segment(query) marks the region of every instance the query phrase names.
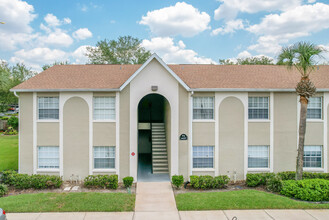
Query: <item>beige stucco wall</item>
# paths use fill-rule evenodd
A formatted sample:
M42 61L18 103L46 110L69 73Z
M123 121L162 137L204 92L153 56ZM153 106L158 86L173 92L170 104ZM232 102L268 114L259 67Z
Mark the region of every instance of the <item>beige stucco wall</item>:
M87 103L82 98L76 97L68 99L64 105L63 114L63 142L64 144L63 149L64 175L64 179L69 179L72 174L77 175L81 178L83 178L89 174L89 108Z
M213 171L192 171L192 175L199 175L197 176L203 175L207 175L214 176L215 174L215 172Z
M235 171L237 175L237 179L244 179L244 108L242 102L238 99L234 97L228 97L223 100L219 107L219 152L214 152L217 154L219 153L219 173L222 175L227 174L228 170L231 176Z
M297 98L295 93L274 93L274 156L274 172L289 171L294 171L296 166L297 146Z
M93 146L116 146L116 123L114 122L94 122L93 125Z
M59 146L59 122L38 122L37 125L37 146Z
M268 122L249 122L248 125L248 145L270 145L270 123Z
M120 166L120 178L123 178L130 175L129 165L130 163L130 129L129 131L130 123L130 111L129 113L130 107L130 85L127 85L124 90L123 89L120 93L120 125L120 162L119 160Z
M324 126L323 122L307 122L306 129L305 141L305 145L323 145L323 136L324 132L323 127Z
M19 169L20 173L24 173L31 174L33 173L33 93L20 93L19 96L20 118L20 142L19 157L20 161L19 162L20 166Z
M192 136L193 146L214 146L215 144L215 122L193 122L192 126L193 138Z
M168 155L171 155L171 149L172 151L171 142L171 108L169 103L165 98L164 103L164 120L165 124L166 138L167 149L168 157L168 161L169 175L171 172L171 157Z
M189 131L189 95L185 88L181 86L179 86L179 135L184 134L188 135L188 139L190 138ZM186 179L188 178L189 170L189 151L188 146L189 140L180 140L179 143L179 174L184 176L185 180Z

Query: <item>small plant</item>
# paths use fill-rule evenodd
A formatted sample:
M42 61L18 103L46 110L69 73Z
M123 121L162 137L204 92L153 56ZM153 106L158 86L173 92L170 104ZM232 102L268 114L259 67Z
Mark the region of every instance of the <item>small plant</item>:
M182 186L184 182L184 178L183 175L176 175L172 176L172 184L178 189Z
M8 193L8 187L4 184L0 184L0 197L2 197Z
M1 117L1 120L8 120L9 118L5 116Z
M18 125L19 121L17 117L13 116L9 118L7 122L7 124L15 129L19 128L18 127Z
M230 178L226 175L213 177L208 175L202 176L197 176L194 175L190 176L190 182L192 187L196 189L204 189L202 190L214 188L218 189L225 188L229 182Z
M230 179L227 175L224 175L220 176L214 177L213 182L213 188L220 189L225 188L229 182L230 180Z
M123 182L125 187L128 188L130 188L131 187L134 180L134 178L130 176L123 178Z
M271 178L276 175L273 173L248 173L246 177L246 182L247 186L252 187L254 187L262 185L266 185L267 180Z
M12 127L8 127L6 131L3 133L6 135L17 135L17 131Z
M278 175L276 175L272 177L267 180L266 186L267 190L274 192L280 192L282 190L283 182L280 176Z
M117 189L118 187L118 175L88 175L84 180L84 185L87 187L100 187L106 189L106 188L111 189Z

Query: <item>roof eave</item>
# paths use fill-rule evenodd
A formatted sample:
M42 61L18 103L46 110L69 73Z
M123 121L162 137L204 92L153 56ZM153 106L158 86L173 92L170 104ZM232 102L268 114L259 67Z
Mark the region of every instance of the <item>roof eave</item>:
M121 90L119 89L98 89L86 88L83 88L79 89L10 89L11 92L117 92Z

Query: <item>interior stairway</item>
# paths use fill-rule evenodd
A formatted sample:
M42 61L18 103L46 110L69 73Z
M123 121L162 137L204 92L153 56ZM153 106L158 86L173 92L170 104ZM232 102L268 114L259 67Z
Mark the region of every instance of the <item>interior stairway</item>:
M168 156L166 142L166 137L165 124L163 123L152 123L152 170L153 174L168 173L169 173L168 164Z

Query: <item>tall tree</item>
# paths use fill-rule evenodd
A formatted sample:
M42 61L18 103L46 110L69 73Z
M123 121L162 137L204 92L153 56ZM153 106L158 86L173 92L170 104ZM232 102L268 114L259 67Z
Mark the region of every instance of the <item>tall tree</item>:
M294 67L301 75L301 80L297 83L296 90L298 96L299 94L301 103L300 116L299 131L298 150L296 164L296 180L302 179L303 173L304 140L305 140L306 127L307 109L309 98L313 96L316 92L316 88L309 78L310 74L316 69L315 63L316 64L315 58L320 56L324 49L311 43L305 42L298 42L291 46L286 47L282 48L281 52L279 56L277 64L282 65L286 65L290 70Z
M55 65L66 65L71 64L67 61L63 61L59 62L60 61L56 61L52 64L46 64L42 66L43 71L44 71L49 68Z
M261 57L256 57L238 58L235 63L234 60L228 59L219 59L219 63L222 65L274 65L274 63L273 59L265 56L259 56Z
M121 36L116 40L109 40L105 39L97 42L96 47L87 47L88 52L86 55L88 56L90 63L95 64L141 64L145 62L151 55L150 51L146 50L145 48L141 46L141 40L137 38L130 36Z

